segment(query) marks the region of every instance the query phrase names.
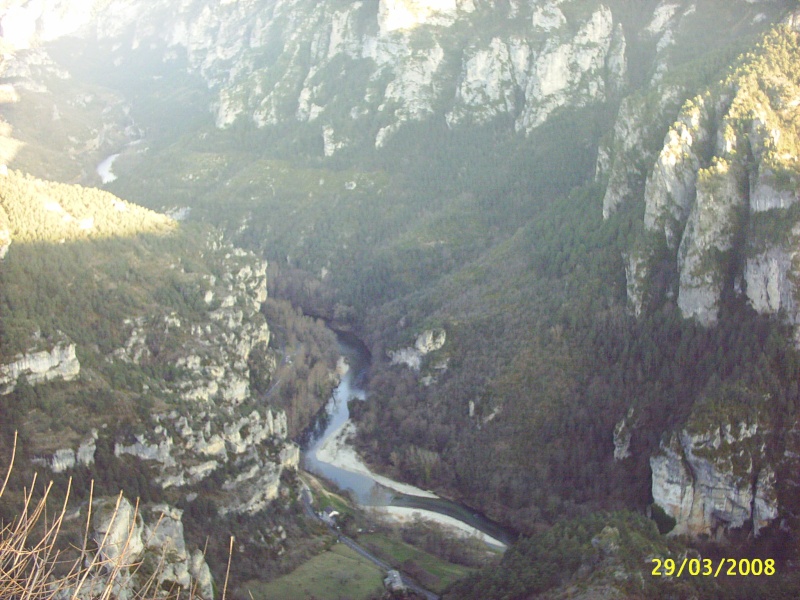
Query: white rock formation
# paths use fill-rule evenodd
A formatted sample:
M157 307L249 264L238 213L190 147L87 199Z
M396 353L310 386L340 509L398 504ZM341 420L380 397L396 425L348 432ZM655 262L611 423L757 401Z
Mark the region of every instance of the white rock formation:
M655 96L628 96L622 102L615 122L613 138L609 146L601 146L596 170L598 179L608 174L608 182L603 201L603 218L606 219L626 200L641 198L644 190L640 183L646 180L652 166L656 161L656 155L649 149L651 137L663 138L665 134L658 135L658 128L665 122L672 122L680 109L682 90L674 86L670 87L660 86Z
M159 566L157 584L175 584L187 591L191 590L204 600L213 600L213 583L210 570L201 552L197 550L191 553L186 548L182 519L182 511L165 504L146 507L138 511L125 497L115 498L99 498L92 503L92 538L98 546L94 562L87 560L87 565L92 565L86 584L78 596L89 598L107 585L109 576L114 578L113 585L115 596L122 598L132 597L144 583L131 568L139 561L148 560Z
M641 316L644 306L644 285L647 280L648 275L647 271L646 256L635 250L629 254L623 257L625 267L626 285L626 292L629 306L635 316L637 317Z
M130 455L146 461L155 461L160 463L164 466L172 466L176 464L171 452L173 445L172 438L166 437L157 444L153 443L149 443L143 434L136 435L136 441L132 444L127 445L119 443L115 444L114 452L115 456Z
M645 33L651 35L659 35L664 33L668 25L675 15L680 7L679 3L667 0L663 0L658 6L653 13L653 17L649 23L645 28Z
M0 393L7 394L14 390L18 377L24 377L29 384L33 385L55 379L70 381L76 378L80 372L80 364L76 356L76 349L75 344L68 344L58 343L49 351L40 351L22 355L14 362L0 366Z
M634 412L631 407L626 417L622 419L616 424L613 432L614 458L615 461L621 461L631 456L630 445L632 438L631 424L628 422L632 419Z
M384 101L378 108L379 112L390 111L394 123L380 129L376 135L375 144L377 148L382 147L403 122L410 120L419 120L433 113L433 104L437 95L436 74L444 59L444 51L440 45L436 44L431 48L412 52L401 64L395 67L395 76L385 89Z
M217 275L198 275L196 289L200 311L197 315L180 317L172 312L129 318L124 323L131 331L125 345L112 352L109 359L143 364L168 362L176 367L172 378L158 382L166 395L173 394L188 404L155 417L154 426L128 440L117 440L114 446L115 456L129 455L149 463L157 469L155 481L164 488L191 486L202 481L225 465L233 483L225 488L232 500L226 503L226 512L254 512L262 509L277 496L281 472L298 464L289 459L296 448L287 441L286 413L265 407L242 409L241 405L250 400L250 355L254 348L269 345L270 331L259 310L266 299L266 264L250 253L210 238L204 258ZM74 454L70 451L59 457L59 469L74 466ZM270 447L275 452L265 455L255 450Z
M571 40L560 41L558 37L550 38L532 63L532 69L528 76L525 91L526 104L516 122L516 130L528 132L542 124L555 109L565 106L582 106L605 98L605 82L602 75L605 69L607 56L611 46L614 31L612 13L607 7L601 5Z
M237 418L226 412L218 413L217 420L222 422L213 424L205 413L179 417L176 412L161 420L168 426L159 426L146 435L140 433L133 444L115 443L115 456L128 455L157 463L159 472L155 480L163 487L181 487L198 483L215 471L223 464L235 461L237 476L233 479L237 484L257 476L271 483L275 493L270 492L262 497L259 505L262 509L268 501L276 497L280 474L283 468L293 468L297 466L295 445L287 441L287 421L285 412L267 409L263 414L254 410L249 415ZM253 450L271 441L284 449L279 461L272 462L252 454ZM228 505L227 512L245 510L245 503L233 502ZM255 512L253 502L248 510ZM235 489L234 484L226 489Z
M762 314L775 314L782 310L788 315L796 316L798 312L795 301L796 293L796 286L791 277L797 257L797 253L780 247L773 247L760 254L748 258L744 270L747 297L755 310ZM800 230L795 226L794 237L800 236Z
M765 63L758 70L769 71L770 93L763 93L764 82L730 79L718 85L714 90L688 101L665 137L663 146L648 176L644 192L646 233L626 257L627 294L635 314L640 315L650 281L649 265L654 257L653 251L665 241L668 253L675 252L675 270L678 274L677 302L684 316L696 318L702 325L716 324L722 293L745 293L752 306L761 314L784 314L790 324L800 324L800 312L794 280L798 268L796 246L800 238L800 225L792 212L800 195L796 150L797 133L784 108L794 102L786 74ZM604 201L604 216L609 216L623 200L633 197L636 191L630 182L636 171L617 166L621 157L628 163L633 162L633 149L643 144L629 117L630 109L625 103L619 117L613 146L615 156ZM743 253L743 264L734 264L734 250ZM598 161L599 175L604 167Z
M446 339L446 332L442 329L436 330L426 330L418 336L415 342L415 349L419 352L424 355L442 348L444 346Z
M79 445L77 451L70 448L60 449L56 451L49 457L38 457L32 459L33 464L50 468L53 472L58 473L64 472L79 465L85 466L89 466L95 462L96 441L98 437L97 429L93 429L88 439L84 441Z
M452 126L468 118L477 123L485 122L501 114L515 114L518 108L517 97L522 89L526 86L530 64L531 49L523 39L513 38L507 42L495 36L491 41L488 48L479 48L466 54L460 84L457 90L453 109L446 116L447 123Z
M559 2L551 0L543 4L538 4L534 7L531 22L532 26L536 29L540 29L547 32L561 28L567 23L566 18L563 13L558 7Z
M254 514L266 508L271 501L278 497L280 485L280 476L284 469L296 469L299 464L300 455L298 446L291 442L287 442L279 454L279 460L275 462L258 457L255 453L250 453L247 458L251 467L246 470L240 470L237 476L223 484L223 490L230 492L232 496L223 508L219 509L221 514Z
M750 193L750 207L753 212L761 212L776 209L782 209L787 208L797 203L800 198L800 188L796 189L778 189L774 182L774 173L768 168L762 168L754 182L752 183Z
M423 24L448 25L453 22L458 8L458 0L380 0L378 7L378 23L381 36L396 31L406 31Z
M700 157L704 147L711 139L708 122L708 115L705 105L706 99L698 97L683 110L678 120L669 131L655 165L647 179L645 190L645 227L650 230L663 230L670 247L676 247L680 241L680 235L695 199L696 191L697 173L701 167Z
M446 332L442 329L436 330L424 330L416 339L414 347L410 347L388 352L391 364L403 364L416 371L420 370L422 358L428 354L442 348L446 340Z
M131 503L122 496L119 500L108 498L102 498L95 500L92 504L92 518L93 538L97 546L97 553L100 561L106 571L111 571L118 568L124 568L134 563L139 557L144 549L144 545L142 541L142 518Z
M740 424L739 428L721 427L702 434L691 434L685 431L673 435L668 444L662 444L660 452L649 460L653 474L652 492L655 503L677 522L671 534L697 536L702 534L715 535L729 528L740 528L748 521L752 522L755 535L778 516L778 509L774 471L769 464L754 472L754 461L763 459L762 455L748 453L748 441L761 432L757 425ZM735 465L743 462L750 466L742 470Z
M382 125L372 143L381 148L405 122L445 114L451 126L468 119L481 123L503 113L514 117L518 131L530 132L559 107L602 101L608 89L619 89L625 70L625 42L621 27L614 27L610 9L600 4L584 23L568 23L558 1L484 6L472 0L380 0L377 4L358 1L344 5L304 0L280 0L271 3L186 0L177 6L165 0L155 0L143 8L140 0L86 1L79 9L67 0L10 1L0 8L0 15L15 32L13 43L21 48L69 34L105 41L123 39L134 49L145 43L163 52L167 61L185 52L191 69L202 75L213 91L217 127L227 127L244 115L261 127L293 120L317 123L327 157L352 140L335 133L350 129L328 119L329 108L340 101L342 92L333 90L330 81L348 81L352 119L377 118ZM510 26L484 45L472 35L454 31L461 25L464 32L479 26L487 11L508 19ZM266 69L257 56L281 46L280 67ZM463 58L461 74L444 68L446 55ZM115 49L116 59L123 65L128 47ZM481 105L481 97L491 102Z

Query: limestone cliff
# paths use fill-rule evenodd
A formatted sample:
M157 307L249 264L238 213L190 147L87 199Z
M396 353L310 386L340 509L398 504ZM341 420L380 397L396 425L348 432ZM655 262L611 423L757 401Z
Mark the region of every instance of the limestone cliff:
M24 378L28 384L34 385L38 383L55 379L70 381L76 378L80 372L80 365L75 352L75 344L65 345L57 342L51 350L35 351L17 357L16 361L0 366L0 393L8 393L12 391L20 377Z
M56 598L92 598L108 589L118 598L132 597L148 585L149 570L155 565L155 586L178 586L185 590L192 590L192 596L208 600L214 598L214 587L210 570L200 550L191 552L186 548L181 510L162 504L135 508L127 498L121 496L117 498L97 498L92 504L90 536L96 547L95 552L88 552L84 560L87 570L85 579L74 589L63 590ZM148 566L136 568L140 564Z
M116 64L123 69L129 53L143 47L159 48L167 61L183 57L213 90L217 127L227 127L242 117L262 127L291 121L314 124L328 154L353 142L384 145L403 123L439 115L451 126L484 122L502 114L514 119L517 131L530 132L560 108L602 102L625 86L626 68L626 33L609 8L597 1L503 3L448 0L357 2L343 6L299 0L285 0L236 2L193 0L176 7L167 2L148 3L146 10L138 1L92 2L77 7L67 1L32 3L12 2L0 10L0 26L5 44L13 50L7 69L39 55L46 62L46 43L70 36L112 44ZM358 140L360 124L376 120L380 125L370 140ZM496 22L486 36L469 33L488 20Z
M297 468L299 450L288 438L285 412L256 404L250 393L250 355L255 347L266 348L271 333L259 310L266 297L266 264L251 254L225 244L215 237L208 239L206 259L211 265L216 261L219 277L214 275L199 277L193 302L200 312L181 317L172 310L151 310L151 314L132 317L121 324L127 332L127 341L104 358L110 363L120 362L145 369L167 362L175 367L170 379L151 379L146 386L166 401L165 409L153 413L138 433L117 439L114 444L115 456L132 456L156 467L155 481L164 488L196 485L224 466L229 474L222 488L229 496L223 511L255 513L277 497L280 477L284 468ZM72 447L63 447L39 457L35 461L59 473L93 463L98 429L108 426L101 416L91 435ZM51 375L27 376L32 385L68 372L62 365L72 363L42 359L42 366L28 358L2 367L7 374L43 373ZM67 353L76 365L75 348L73 344ZM49 359L50 353L42 352L43 357ZM180 272L184 267L173 265Z
M794 280L797 217L793 208L800 194L800 174L798 170L797 95L797 31L786 27L768 37L758 51L744 58L737 70L712 89L686 102L664 139L663 145L649 170L642 195L644 204L644 232L627 256L628 296L636 314L673 294L683 314L708 326L717 322L721 299L727 293L743 293L755 309L762 313L784 312L791 323L799 323ZM631 169L613 163L603 213L608 217L625 197L635 199L636 190L629 184ZM627 144L633 149L641 144L629 127L631 107L624 104L617 126L616 155L625 157ZM654 286L657 265L672 261L676 277L665 287Z
M416 371L420 370L422 358L427 355L442 348L446 340L446 331L441 330L426 330L419 334L416 339L413 347L408 347L388 352L388 356L392 364L403 364Z
M743 528L757 536L767 527L779 524L784 528L796 511L794 474L800 466L798 462L796 426L788 425L782 410L775 410L775 399L772 393L765 392L753 384L741 381L717 381L696 399L686 423L663 437L659 449L649 460L652 473L652 494L654 502L675 520L674 535L723 537L735 530Z
M14 238L23 242L9 249L0 274L3 305L22 307L0 315L3 327L0 395L11 398L11 406L25 405L16 418L16 428L45 432L29 442L34 465L65 474L106 469L113 457L137 461L150 482L162 489L194 487L213 475L220 478L220 504L226 513L256 513L279 495L281 473L298 466L298 447L288 439L286 413L256 398L250 382L263 386L270 373L270 330L260 309L267 298L266 261L224 242L220 234L208 229L182 231L174 220L124 202L104 192L49 183L13 172L8 175L0 200ZM81 219L91 219L94 225L88 229L73 226ZM10 350L16 346L27 350L17 356ZM262 362L255 373L256 354Z
M639 211L641 230L623 255L629 308L639 318L650 317L659 307L674 302L684 316L710 328L719 322L723 308L745 300L757 313L776 316L792 325L797 346L800 317L797 295L800 185L798 121L800 35L791 17L710 86L695 94L657 70L653 82L658 93L629 95L621 104L612 138L599 150L597 177L606 184L603 206L603 218L611 218L619 211ZM723 536L734 529L751 528L755 536L790 512L791 482L782 474L796 470L794 452L782 448L791 441L784 424L769 421L769 395L752 393L727 385L715 391L719 401L697 398L688 421L665 436L657 453L650 457L653 501L677 522L672 534ZM662 4L648 29L677 32L688 13L679 3ZM613 435L615 460L624 459L631 444L630 418L617 422ZM662 36L658 51L667 57L674 43Z
M608 218L620 204L641 197L644 191L644 183L656 157L656 151L651 150L653 138L663 139L666 122L671 122L677 114L682 100L682 89L677 86L667 86L661 85L656 87L656 93L651 96L632 95L625 98L622 102L618 112L611 141L599 148L597 167L597 177L608 177L603 203L603 217Z
M729 529L740 528L747 523L751 525L755 535L777 518L779 513L775 466L764 460L763 453L765 432L757 425L740 424L737 430L728 425L693 435L685 430L672 435L668 442L662 444L660 453L649 459L653 475L652 490L654 502L676 521L672 535L722 535Z

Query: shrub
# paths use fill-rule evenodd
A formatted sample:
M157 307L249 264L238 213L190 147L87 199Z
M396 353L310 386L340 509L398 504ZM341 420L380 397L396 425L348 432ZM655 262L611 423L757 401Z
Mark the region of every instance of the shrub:
M117 596L130 581L134 582L129 597L135 600L199 598L195 589L186 591L174 586L166 588L158 584L164 565L164 556L155 564L151 556L139 563L126 561L126 549L131 540L136 521L134 515L125 546L117 559L107 557L103 552L90 552L94 544L89 535L91 516L91 507L86 523L81 546L73 545L74 553L64 549L65 538L70 536L63 531L69 496L69 486L59 510L53 515L49 511L53 502L49 495L54 486L51 481L37 500L33 499L36 481L35 476L30 488L22 493L22 509L14 516L0 518L0 600L10 599L31 600L59 598L68 599L93 598L105 600ZM8 485L16 452L16 434L11 459L0 493L1 500ZM111 518L116 518L122 496L120 496ZM221 596L224 600L228 581ZM90 491L89 508L93 505Z

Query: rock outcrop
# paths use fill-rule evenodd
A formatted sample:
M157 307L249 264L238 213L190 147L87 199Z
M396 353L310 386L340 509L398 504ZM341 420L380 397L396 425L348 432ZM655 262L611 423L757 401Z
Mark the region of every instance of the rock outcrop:
M222 487L228 495L223 512L257 512L277 497L281 473L286 468L296 468L298 464L298 447L288 440L286 413L263 406L252 407L250 388L250 356L255 347L266 348L270 338L269 329L259 309L266 298L266 263L249 253L211 237L206 261L219 260L217 274L201 276L195 292L205 308L202 320L187 321L172 313L127 319L130 335L125 345L112 353L114 360L143 365L168 360L178 368L176 376L162 384L165 392L182 399L181 410L173 409L153 416L153 426L146 432L115 442L114 453L118 456L128 455L158 465L157 482L164 488L196 485L224 466L231 476ZM153 344L154 330L159 341L158 347Z
M33 385L43 382L59 379L66 381L73 381L80 374L80 364L76 356L76 344L56 343L51 350L36 351L20 356L13 362L0 366L0 393L5 394L12 392L15 388L18 378L24 377L28 384Z
M182 520L182 511L165 504L153 505L138 510L124 496L116 498L98 498L92 504L91 535L97 549L93 557L87 557L85 562L89 569L86 580L76 595L81 598L90 598L110 587L118 598L132 597L147 585L148 574L133 568L137 563L157 564L155 584L177 586L206 600L213 600L213 581L209 568L199 548L191 552L186 548Z
M770 36L761 50L729 77L705 93L687 101L664 138L663 144L649 171L642 195L645 207L644 232L625 258L629 301L637 316L650 304L674 295L684 316L695 318L705 326L717 322L721 299L726 294L744 294L757 311L770 314L783 313L793 325L800 323L794 280L798 225L796 206L800 193L799 145L795 123L799 80L786 66L797 61L796 32L785 29ZM635 199L637 170L628 168L631 153L643 143L634 126L646 103L625 102L621 108L610 158L601 152L598 174L610 173L604 203L604 216L609 217L625 199ZM664 263L673 262L676 277L664 285Z
M403 364L415 371L419 371L421 367L423 357L442 348L446 340L446 332L442 329L437 330L426 330L417 336L414 347L408 347L393 351L389 351L388 355L392 364Z
M146 551L165 557L164 564L159 575L159 583L166 582L174 583L185 589L191 589L195 585L200 598L213 599L213 581L210 570L200 549L189 552L186 546L182 518L183 511L165 504L159 504L147 507L143 511L145 519L142 535Z
M64 423L65 430L74 445L41 452L32 462L58 473L95 465L100 436L104 452L113 451L114 457L133 457L154 471L149 479L163 488L195 486L224 467L227 479L221 489L226 513L253 513L263 509L279 495L281 473L298 467L299 449L288 437L286 413L256 400L251 393L251 354L269 355L270 330L260 309L267 296L266 263L250 253L223 242L218 234L209 234L192 258L170 259L163 303L152 300L120 322L123 344L97 356L98 346L91 351L112 380L117 372L132 373L134 379L99 384L96 370L74 386L95 386L84 393L112 402L117 394L137 397L142 402L158 403L159 409L140 413L137 421L121 431L103 410L85 417L82 423ZM34 385L57 379L73 381L80 369L73 344L57 343L52 351L33 352L0 368L5 393L12 391L19 377ZM186 305L168 298L178 288ZM41 335L33 331L30 343L42 344ZM268 369L261 369L259 377L269 377ZM88 436L81 431L86 426L92 427Z
M222 277L207 276L202 279L200 293L209 309L203 322L186 323L169 314L147 319L129 320L130 336L124 347L115 351L115 356L125 361L139 363L151 353L146 344L147 331L162 331L160 347L168 350L172 347L179 349L174 361L182 374L169 386L186 401L205 403L218 399L226 403L240 404L250 396L248 357L256 346L269 344L270 332L259 310L266 297L266 263L241 250L219 246L214 252L223 253ZM193 340L189 345L182 341L188 336ZM218 300L206 303L209 294ZM219 245L219 241L211 241L212 246Z
M728 425L699 433L691 433L685 430L672 435L668 442L662 443L660 452L649 460L653 474L652 491L654 502L676 521L672 535L720 535L729 529L741 528L747 523L751 524L755 535L778 516L775 467L765 460L763 439L766 433L759 425L740 423L738 427Z
M680 268L679 282L678 305L684 315L695 317L702 325L711 325L716 322L720 302L726 281L727 271L724 262L718 259L734 247L734 237L743 225L739 222L741 209L745 207L745 199L740 192L742 175L737 165L728 163L722 158L703 172L696 186L696 200L689 216L678 253L678 264Z
M625 417L616 424L613 432L614 458L615 461L621 461L627 458L631 457L630 446L633 434L631 421L634 414L634 410L630 409Z
M744 280L747 292L747 296L755 310L762 314L776 314L783 310L788 315L798 315L798 309L796 299L797 288L792 276L798 269L798 252L793 249L798 248L798 244L793 243L789 245L773 246L755 255L748 257L744 269ZM791 231L791 240L800 240L800 228L796 224Z
M96 442L98 438L98 431L93 429L87 439L80 443L77 449L68 448L64 448L57 450L51 455L44 457L37 457L32 459L32 463L41 466L47 467L55 473L59 473L64 472L77 466L90 466L95 462Z
M116 443L114 451L117 456L128 455L158 464L157 482L163 487L181 487L197 484L224 465L235 474L222 488L232 494L223 512L255 512L265 507L267 502L277 497L281 472L286 468L294 469L298 466L299 448L287 439L286 416L284 412L267 409L264 413L254 410L247 416L236 418L221 407L218 412L203 411L198 414L181 415L176 411L156 416L157 425L151 433L138 435L132 444Z
M598 153L597 178L608 177L603 203L603 217L608 218L623 202L641 198L645 192L643 184L647 179L649 170L655 161L657 153L652 150L653 142L664 138L667 128L665 124L673 121L679 110L682 100L682 91L678 86L657 86L656 95L632 95L625 98L620 106L614 128L613 137L609 144L601 146Z

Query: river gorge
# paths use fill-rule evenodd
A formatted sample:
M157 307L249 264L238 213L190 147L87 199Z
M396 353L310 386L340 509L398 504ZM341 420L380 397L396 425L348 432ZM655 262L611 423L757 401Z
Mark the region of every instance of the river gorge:
M302 464L305 469L330 481L343 490L349 491L358 504L376 511L383 516L396 520L406 520L418 515L422 518L434 521L468 535L477 535L489 545L503 548L513 542L515 536L503 527L461 504L444 499L431 492L373 473L361 459L348 441L355 433L355 424L350 418L348 404L351 400L367 401L366 378L371 358L367 347L352 334L336 333L344 365L340 382L324 409L315 427L305 435Z

